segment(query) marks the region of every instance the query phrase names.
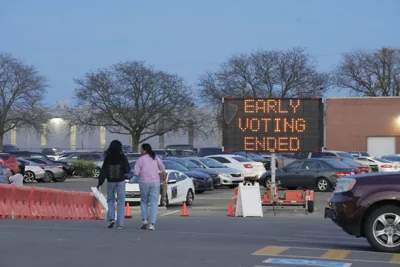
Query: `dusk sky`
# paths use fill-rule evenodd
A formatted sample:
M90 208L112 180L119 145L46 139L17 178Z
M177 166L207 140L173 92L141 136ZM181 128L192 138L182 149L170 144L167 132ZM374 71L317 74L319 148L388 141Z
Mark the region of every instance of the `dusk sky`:
M254 0L250 1L220 0L187 1L182 0L152 1L59 0L0 0L0 52L7 52L37 67L41 74L48 77L50 85L45 101L48 106L55 106L57 100L65 100L72 101L75 85L72 79L82 77L85 72L106 67L124 60L143 60L157 68L181 75L195 88L199 76L207 70L216 70L231 54L252 52L259 49L285 49L295 46L305 47L318 59L320 71L329 71L340 61L341 53L357 49L373 50L383 46L400 47L400 0L381 0L325 1L321 0L285 1ZM339 93L334 92L327 96L344 96L345 92Z

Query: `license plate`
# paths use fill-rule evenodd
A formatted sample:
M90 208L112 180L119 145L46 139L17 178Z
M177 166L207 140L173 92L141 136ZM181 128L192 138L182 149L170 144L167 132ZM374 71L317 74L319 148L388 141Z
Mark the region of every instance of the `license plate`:
M351 172L351 175L354 175L355 173L356 172Z

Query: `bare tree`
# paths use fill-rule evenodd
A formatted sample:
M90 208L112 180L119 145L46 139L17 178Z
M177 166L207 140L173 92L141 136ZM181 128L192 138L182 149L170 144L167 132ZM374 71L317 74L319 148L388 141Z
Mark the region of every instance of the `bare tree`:
M335 82L338 87L349 90L356 95L369 96L400 96L400 49L382 48L373 52L361 51L354 51L349 53L345 53L342 60L335 71Z
M221 65L219 70L215 72L208 72L199 78L200 94L204 101L213 105L217 105L221 103L222 97L274 97L278 98L301 97L321 97L330 87L330 78L329 74L317 71L315 60L302 48L293 48L286 51L260 51L249 54L242 54L233 56L226 62Z
M202 124L205 118L200 113L194 112L193 101L193 93L181 77L157 70L140 61L129 61L116 64L109 68L87 73L80 79L75 80L77 85L76 94L77 106L68 110L70 122L85 126L89 130L102 125L111 133L126 134L132 137L132 146L135 152L139 144L155 136L159 136L166 133L186 129L190 125Z
M15 128L23 128L34 131L37 133L43 133L44 129L43 124L47 124L49 117L41 103L45 95L47 87L46 78L39 75L37 70L33 66L29 66L8 54L4 53L0 55L0 152L3 148L3 139L5 134Z

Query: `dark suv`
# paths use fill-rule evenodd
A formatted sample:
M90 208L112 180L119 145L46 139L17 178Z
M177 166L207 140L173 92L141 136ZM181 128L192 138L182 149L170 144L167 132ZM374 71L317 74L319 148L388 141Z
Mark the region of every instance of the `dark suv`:
M375 173L354 175L338 179L333 196L328 201L328 207L325 208L325 218L329 218L347 233L357 237L365 237L374 249L383 252L400 252L400 173L396 172L394 173Z

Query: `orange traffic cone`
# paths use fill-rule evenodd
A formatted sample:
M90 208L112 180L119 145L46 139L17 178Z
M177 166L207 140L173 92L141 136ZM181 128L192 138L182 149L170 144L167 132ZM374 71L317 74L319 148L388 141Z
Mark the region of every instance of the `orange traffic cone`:
M187 205L186 207L186 202L184 202L183 205L181 216L188 216Z
M127 201L125 211L125 218L132 218L132 215L131 215L129 203Z
M229 206L227 216L232 216L233 214L233 206L231 201L229 204Z

